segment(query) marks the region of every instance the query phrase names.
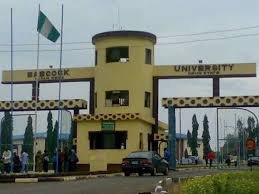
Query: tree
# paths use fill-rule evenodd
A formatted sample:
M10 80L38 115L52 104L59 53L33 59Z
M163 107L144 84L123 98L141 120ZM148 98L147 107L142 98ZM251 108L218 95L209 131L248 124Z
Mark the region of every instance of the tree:
M192 136L191 147L190 145L191 151L193 156L197 156L198 154L197 148L198 146L197 141L198 135L198 131L199 125L197 121L196 115L194 113L192 120Z
M211 150L210 143L210 139L208 119L207 115L204 116L203 125L203 132L202 136L203 148L203 152L204 156L207 156L208 154Z
M187 144L190 148L191 147L192 141L192 135L190 131L188 129L187 136Z
M52 140L53 150L52 155L56 150L57 152L57 138L58 136L59 124L57 120L55 123L54 129L52 135Z
M49 154L51 155L51 154L53 150L52 140L53 124L52 117L52 113L50 110L47 117L47 137L45 143L45 149L48 150Z
M27 152L29 155L29 160L32 161L33 159L33 147L34 143L33 134L32 117L30 115L27 120L27 125L25 130L24 137L23 141L22 150Z
M5 111L7 112L4 112L4 119L2 120L1 127L2 131L1 132L1 149L2 151L6 149L12 150L11 147L11 143L13 127L13 120L11 115L9 111Z
M255 122L254 118L249 116L247 120L247 126L248 126L246 130L248 134L249 137L251 138L255 138Z

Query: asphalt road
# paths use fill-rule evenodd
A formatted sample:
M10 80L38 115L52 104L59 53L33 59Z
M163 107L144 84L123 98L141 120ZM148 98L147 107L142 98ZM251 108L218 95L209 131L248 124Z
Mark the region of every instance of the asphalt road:
M64 182L58 182L36 183L28 183L24 184L20 183L4 184L0 184L0 194L63 194L137 194L140 192L149 192L154 190L154 187L159 180L165 178L165 176L157 176L153 177L149 175L140 177L138 176L133 176L127 177L121 176L109 177L105 178L89 179L80 181ZM197 176L202 175L210 174L218 172L216 169L208 170L210 169L197 169L193 170L174 172L170 172L170 176L177 177Z

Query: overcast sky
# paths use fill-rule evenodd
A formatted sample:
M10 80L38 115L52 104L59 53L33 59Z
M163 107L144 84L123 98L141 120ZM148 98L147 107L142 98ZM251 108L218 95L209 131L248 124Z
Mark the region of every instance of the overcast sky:
M94 50L90 38L97 33L120 29L146 31L153 33L158 36L158 44L155 48L155 65L184 64L194 64L201 60L205 63L259 63L259 19L259 0L253 0L219 0L215 1L201 0L192 1L172 0L133 0L129 1L121 0L46 0L42 1L30 0L1 0L0 7L0 35L0 71L10 69L10 48L5 45L10 43L10 8L13 8L13 23L14 33L13 38L15 44L34 44L24 46L18 45L14 46L14 69L36 68L36 53L37 33L36 28L37 24L38 4L41 3L41 9L55 25L60 30L61 5L63 1L64 7L64 50L75 49L83 49L74 51L64 51L63 67L89 67L94 65ZM196 80L161 80L160 84L159 105L162 97L212 96L212 79L198 79ZM243 79L221 79L221 95L259 95L259 80L255 78ZM210 123L210 131L215 143L215 109L183 109L182 114L182 130L185 134L187 129L191 129L191 117L196 112L200 126L199 134L202 134L202 122L204 114L208 115ZM88 100L89 83L67 83L62 85L62 98L82 98ZM59 66L59 56L57 51L49 51L40 53L40 68L47 68L52 64L54 68ZM49 99L58 98L57 84L41 84L41 99ZM29 100L31 96L31 86L25 85L14 87L15 100ZM170 36L222 30L237 29L246 27L255 27L246 29L217 33L179 37L161 38L165 36ZM228 125L234 126L234 111L221 111L220 116L222 122L227 119ZM0 85L0 100L10 100L10 86ZM178 42L229 37L241 35L246 37L209 41L199 41L180 44ZM47 45L41 45L41 49L58 49L57 45L52 44L42 37L40 42ZM162 121L167 122L167 110L160 107L159 112L159 117ZM249 115L241 111L237 111L236 116L245 118ZM45 116L40 118L41 128L45 127ZM70 42L83 42L80 44L65 44ZM254 108L254 112L259 115L258 109ZM159 45L159 43L172 43L165 45Z

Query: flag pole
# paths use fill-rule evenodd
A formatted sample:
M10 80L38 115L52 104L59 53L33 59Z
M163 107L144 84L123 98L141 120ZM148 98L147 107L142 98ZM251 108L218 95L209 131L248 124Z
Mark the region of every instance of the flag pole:
M62 59L63 43L63 5L62 3L61 12L62 10L61 19L61 31L60 35L61 37L60 42L61 40L60 45L60 58L59 71L58 76L59 74L59 95L58 102L59 100L58 113L58 131L57 138L56 142L57 141L56 164L56 173L58 173L58 155L59 139L59 134L61 130L61 101L60 103L61 99L61 77L62 63Z
M13 11L11 7L11 46L10 44L11 48L11 131L10 129L11 137L11 151L10 149L11 153L11 172L13 172L13 13L12 15Z
M37 140L36 136L37 132L37 112L38 100L39 92L38 94L39 86L39 59L40 43L40 34L38 31L37 36L37 57L36 68L36 72L35 91L35 98L34 96L35 104L35 124L34 135L33 158L33 170L35 173L36 165L36 152ZM40 12L40 3L38 6L38 15Z

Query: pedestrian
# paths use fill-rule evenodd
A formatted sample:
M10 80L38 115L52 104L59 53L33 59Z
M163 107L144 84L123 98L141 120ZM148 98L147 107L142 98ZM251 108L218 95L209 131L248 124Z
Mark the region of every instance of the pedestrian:
M49 164L49 160L48 153L45 149L44 151L43 158L43 170L44 172L48 172Z
M58 173L57 164L57 154L55 151L52 158L53 165L53 169L55 173Z
M4 173L7 174L5 173L10 173L11 167L11 151L6 148L5 149L3 153L2 158L4 166Z
M167 148L164 148L164 159L169 162L170 156L170 154Z
M63 164L64 168L64 172L68 172L69 168L69 161L68 160L69 156L69 152L67 147L65 147L64 150L64 166Z
M72 149L69 156L69 171L75 171L76 169L77 162L79 162L79 161L74 149Z
M64 152L59 149L58 152L58 172L62 172L63 170L64 156Z
M231 162L230 155L229 153L226 158L226 161L225 161L228 167L230 167Z
M206 154L205 153L204 158L206 164L206 168L208 164L208 154Z
M214 158L214 154L211 150L208 154L208 158L210 165L210 167L212 167L212 163Z
M15 173L19 173L21 170L21 162L19 157L16 152L14 152L13 159L13 172Z
M36 167L35 168L36 172L42 172L43 168L43 156L41 150L39 150L36 155L35 158Z
M21 155L22 170L23 173L28 173L29 161L29 156L27 152L25 151L27 150L24 150Z

